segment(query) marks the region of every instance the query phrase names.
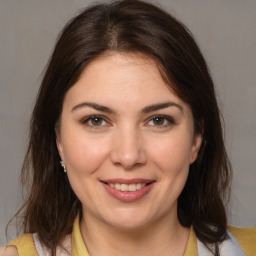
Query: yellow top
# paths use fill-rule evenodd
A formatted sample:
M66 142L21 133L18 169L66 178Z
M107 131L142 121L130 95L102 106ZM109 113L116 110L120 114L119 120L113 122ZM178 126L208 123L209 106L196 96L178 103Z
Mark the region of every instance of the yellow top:
M237 240L241 247L241 248L247 256L256 256L256 228L242 228L230 226L229 225L228 229Z
M72 237L72 256L89 256L89 255L86 248L80 231L79 224L79 218L78 216L75 220L73 228Z
M246 256L256 256L256 228L248 228L228 227L228 229L233 235L237 240L240 245ZM8 245L13 245L17 248L19 256L37 256L38 254L34 246L32 234L25 234L8 243ZM72 233L72 256L89 256L82 238L79 227L79 216L75 220ZM193 228L191 228L189 237L184 256L198 256L197 249L197 239L195 234Z
M184 255L185 256L198 256L197 249L197 240L196 236L192 227L191 226L189 237L186 248Z
M18 251L18 255L21 256L37 256L38 254L34 246L32 234L28 233L29 234L25 234L8 243L8 245L12 245L16 246L16 247Z

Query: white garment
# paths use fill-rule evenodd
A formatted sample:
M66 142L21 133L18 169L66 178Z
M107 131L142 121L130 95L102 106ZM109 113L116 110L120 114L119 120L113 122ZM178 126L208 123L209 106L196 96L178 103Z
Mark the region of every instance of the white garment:
M71 235L68 235L65 239L63 243L63 248L59 247L57 247L56 254L56 256L67 256L71 255ZM51 254L49 250L41 243L39 237L37 233L33 233L33 239L35 246L35 247L37 251L39 256L51 256ZM66 250L62 249L65 248Z
M246 256L239 244L233 235L227 230L228 235L229 239L226 240L219 245L220 251L220 255L223 256ZM198 256L212 256L212 255L209 251L198 238L197 240Z

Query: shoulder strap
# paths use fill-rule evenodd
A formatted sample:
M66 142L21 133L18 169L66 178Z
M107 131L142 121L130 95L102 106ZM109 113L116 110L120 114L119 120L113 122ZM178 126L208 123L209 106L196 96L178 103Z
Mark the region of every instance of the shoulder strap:
M18 251L18 255L21 256L38 256L38 254L35 248L33 240L32 234L28 233L30 234L25 234L11 241L7 244L7 246L12 245L16 247Z

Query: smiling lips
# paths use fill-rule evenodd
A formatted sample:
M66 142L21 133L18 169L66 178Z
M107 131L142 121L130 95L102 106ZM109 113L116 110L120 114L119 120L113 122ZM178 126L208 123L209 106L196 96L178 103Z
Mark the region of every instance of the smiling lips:
M129 179L131 180L123 179L113 179L111 180L107 180L101 181L104 187L110 195L122 202L133 202L138 200L143 197L152 189L153 185L155 182L154 180L136 179Z

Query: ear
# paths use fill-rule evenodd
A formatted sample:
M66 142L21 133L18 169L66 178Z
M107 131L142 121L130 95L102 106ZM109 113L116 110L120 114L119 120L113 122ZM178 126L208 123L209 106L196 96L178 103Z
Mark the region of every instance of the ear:
M190 164L194 163L197 158L199 150L201 146L202 142L202 134L198 133L199 134L195 134L193 140L191 152L190 159Z
M64 156L62 143L60 130L59 125L56 125L55 127L56 143L57 148L61 159L64 160Z

